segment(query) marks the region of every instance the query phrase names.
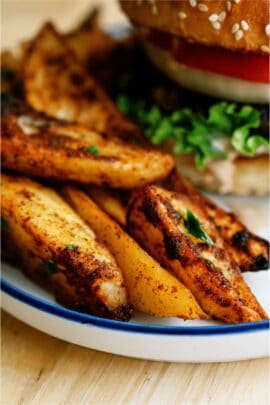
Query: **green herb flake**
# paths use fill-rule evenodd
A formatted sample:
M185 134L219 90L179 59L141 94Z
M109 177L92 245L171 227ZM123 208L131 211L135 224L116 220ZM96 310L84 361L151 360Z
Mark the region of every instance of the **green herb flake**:
M69 244L65 246L64 250L77 250L78 248L78 246L74 244Z
M43 262L41 265L42 268L46 270L51 274L52 274L52 275L57 273L58 271L57 264L52 260L48 260L50 261Z
M99 151L97 147L93 145L91 145L87 147L86 150L87 152L92 154L93 155L97 156L99 155Z
M186 217L184 221L185 226L188 233L201 240L209 245L214 245L214 243L210 237L203 230L199 221L194 215L191 211L187 210L186 215Z
M132 108L132 102L129 98L124 95L119 95L119 97L117 99L117 103L118 107L122 112L122 113L126 115L130 115Z
M6 229L10 226L9 225L6 219L2 216L1 217L1 227L2 229Z

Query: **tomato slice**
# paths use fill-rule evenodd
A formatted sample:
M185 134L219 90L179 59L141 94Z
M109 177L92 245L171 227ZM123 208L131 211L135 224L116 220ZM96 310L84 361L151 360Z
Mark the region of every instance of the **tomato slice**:
M264 55L252 53L245 53L235 52L220 48L204 46L199 44L189 43L185 41L163 33L152 30L147 37L154 44L170 52L176 61L187 66L201 70L206 71L253 82L266 83L270 83L269 64L269 59L268 55Z

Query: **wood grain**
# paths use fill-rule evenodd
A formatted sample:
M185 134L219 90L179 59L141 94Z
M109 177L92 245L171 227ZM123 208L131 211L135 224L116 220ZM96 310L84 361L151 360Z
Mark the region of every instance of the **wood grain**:
M2 319L2 396L1 405L126 405L172 405L176 404L191 405L264 405L270 403L269 388L269 360L265 359L250 361L221 364L180 364L135 360L82 348L59 340L32 329L3 312ZM21 39L33 34L39 27L41 22L52 17L64 29L72 25L91 4L91 0L82 0L78 1L68 0L3 0L1 4L2 8L2 46L13 46ZM105 6L103 21L110 25L123 21L123 17L120 13L114 0L100 0Z
M25 325L3 312L2 322L2 405L117 405L121 404L136 405L168 404L201 405L243 405L265 405L269 403L269 361L265 359L249 361L219 364L182 364L136 360L108 354L75 346L46 335Z

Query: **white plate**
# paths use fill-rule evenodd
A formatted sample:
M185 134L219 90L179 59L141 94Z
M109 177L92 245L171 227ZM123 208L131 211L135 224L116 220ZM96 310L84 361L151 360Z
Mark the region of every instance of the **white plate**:
M175 318L157 318L137 313L130 323L104 319L80 313L66 309L59 305L50 294L40 288L30 281L18 269L3 263L2 270L2 303L3 309L22 321L46 333L72 343L94 349L121 355L146 359L180 362L221 362L259 358L269 356L270 352L270 344L269 321L232 325L223 325L216 322L196 321L185 321ZM255 220L249 223L253 230L265 236L267 235L267 199L222 198L223 204L241 207L242 218L245 222L245 212ZM269 291L270 271L261 271L253 273L246 273L244 277L254 293L265 309L270 313L270 300ZM264 218L263 224L258 221L258 211Z

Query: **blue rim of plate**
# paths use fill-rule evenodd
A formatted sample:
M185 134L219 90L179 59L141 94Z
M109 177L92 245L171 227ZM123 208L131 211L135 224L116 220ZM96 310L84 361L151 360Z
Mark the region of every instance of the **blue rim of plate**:
M270 321L261 321L257 322L227 325L209 326L189 326L185 327L179 326L166 326L139 324L132 322L126 322L118 321L102 318L87 314L77 312L63 307L59 305L55 305L28 293L16 287L9 282L1 278L1 290L13 298L41 311L71 321L82 324L86 324L111 330L138 333L161 335L177 335L182 336L187 335L192 336L233 334L237 333L265 331L270 329Z

